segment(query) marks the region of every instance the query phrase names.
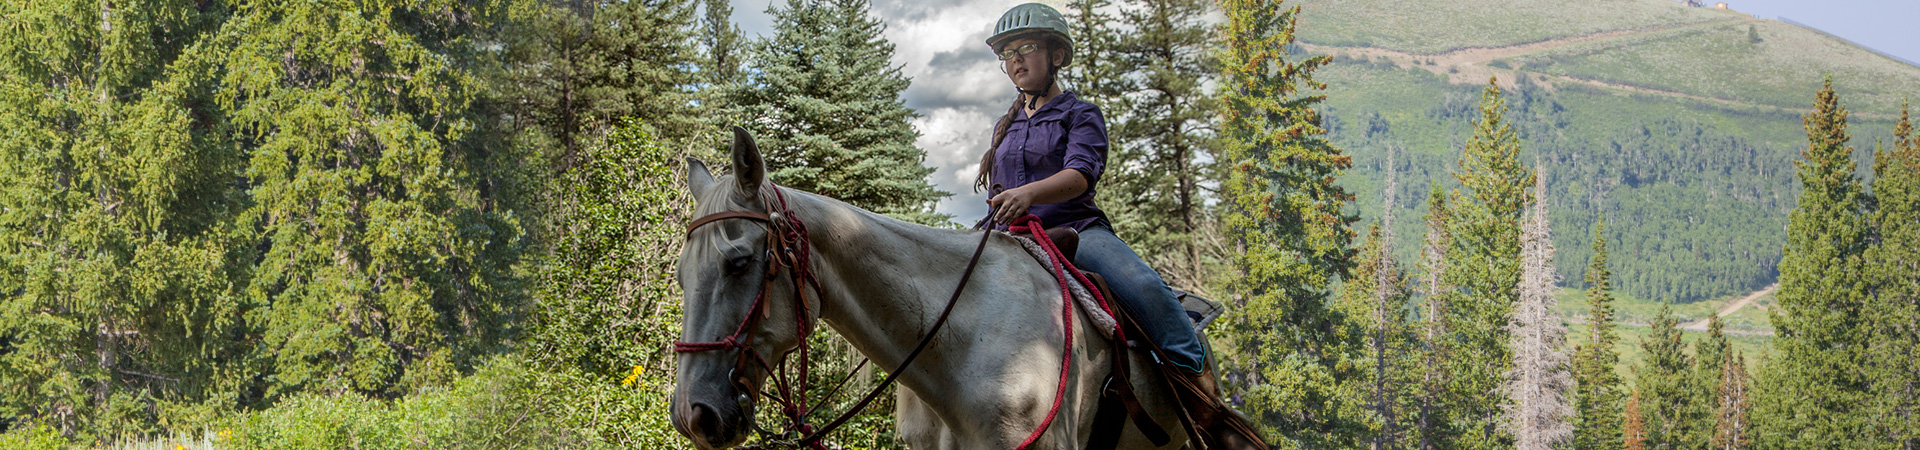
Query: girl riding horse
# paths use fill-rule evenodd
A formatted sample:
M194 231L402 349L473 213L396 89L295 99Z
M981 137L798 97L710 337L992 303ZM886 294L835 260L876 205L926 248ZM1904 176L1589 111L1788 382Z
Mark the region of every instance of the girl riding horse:
M1000 57L1003 71L1019 92L1010 108L997 122L988 151L983 155L975 189L988 188L995 221L1003 227L1030 213L1039 217L1045 227L1069 227L1079 232L1079 249L1072 262L1079 268L1104 275L1121 304L1155 344L1166 362L1180 369L1167 371L1185 378L1193 392L1182 392L1197 420L1205 416L1219 420L1224 434L1227 420L1240 420L1218 399L1217 382L1206 361L1207 354L1184 308L1164 279L1114 233L1105 213L1096 205L1097 186L1106 165L1109 145L1106 126L1100 108L1059 87L1057 72L1073 62L1073 41L1065 18L1052 7L1037 3L1018 5L1003 14L986 43ZM1257 436L1246 436L1247 440L1258 442Z

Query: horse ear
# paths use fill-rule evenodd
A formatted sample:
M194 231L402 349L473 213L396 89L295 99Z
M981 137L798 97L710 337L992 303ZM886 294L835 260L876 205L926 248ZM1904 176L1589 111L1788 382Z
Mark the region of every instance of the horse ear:
M758 191L766 178L766 170L763 158L750 133L745 129L737 125L732 127L734 138L731 151L732 155L732 169L739 189L750 198L758 197Z
M685 158L687 166L687 182L691 192L696 193L704 192L712 186L715 180L710 171L702 161L696 158L690 156Z

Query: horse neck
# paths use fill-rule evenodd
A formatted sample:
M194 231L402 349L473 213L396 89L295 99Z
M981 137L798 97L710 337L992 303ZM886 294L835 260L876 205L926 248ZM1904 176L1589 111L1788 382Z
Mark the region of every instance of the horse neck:
M790 205L805 222L813 248L815 269L823 292L821 317L880 367L892 369L933 325L958 282L979 237L976 233L932 228L893 219L814 194L789 195ZM949 325L941 334L966 333Z

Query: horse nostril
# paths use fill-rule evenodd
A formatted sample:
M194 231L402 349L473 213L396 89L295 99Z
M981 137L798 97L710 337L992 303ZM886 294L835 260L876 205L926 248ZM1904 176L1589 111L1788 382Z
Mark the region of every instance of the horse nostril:
M720 434L722 430L722 421L716 410L703 403L695 403L692 407L692 426L707 439L721 438Z

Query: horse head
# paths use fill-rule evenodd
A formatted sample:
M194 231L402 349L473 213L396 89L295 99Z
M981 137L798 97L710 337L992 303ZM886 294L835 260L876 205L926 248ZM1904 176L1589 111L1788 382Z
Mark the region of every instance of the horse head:
M729 448L744 442L753 427L754 407L771 371L787 353L799 346L817 319L817 298L808 299L800 295L794 266L805 264L806 247L794 248L796 238L785 235L793 228L780 211L780 194L766 181L767 167L749 132L734 126L730 174L715 178L699 160L688 158L688 184L696 202L696 220L690 226L678 265L678 280L684 293L681 341L675 344L678 355L675 390L672 400L672 424L700 448Z

